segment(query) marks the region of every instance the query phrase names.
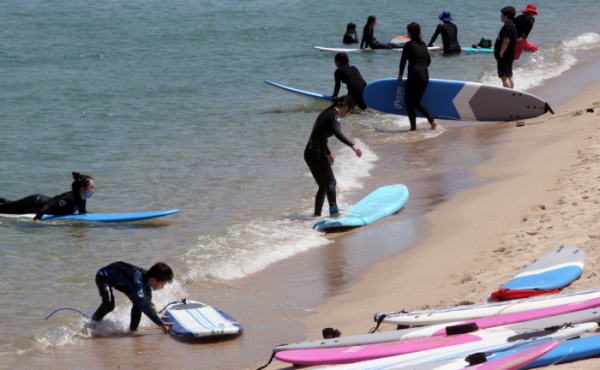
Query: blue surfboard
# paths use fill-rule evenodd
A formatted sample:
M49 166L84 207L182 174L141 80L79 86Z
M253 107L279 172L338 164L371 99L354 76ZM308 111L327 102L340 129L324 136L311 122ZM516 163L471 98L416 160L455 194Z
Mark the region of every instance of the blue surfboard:
M405 185L399 184L382 187L373 192L359 202L349 211L342 211L343 216L336 218L327 218L316 223L313 227L321 230L335 228L356 227L370 224L394 213L400 210L408 200L409 194L408 190Z
M325 100L330 101L331 97L332 96L311 92L298 89L297 89L279 84L265 80L264 82L271 85L287 91L290 92L302 95Z
M531 94L506 88L461 81L430 79L422 100L432 116L437 119L452 120L487 121L507 121L537 117L549 111L553 113L549 105L543 100ZM383 79L369 83L363 92L363 98L368 107L387 113L407 116L405 87L406 79L402 85L397 84L397 79ZM418 117L423 117L421 113L417 111Z
M92 213L58 216L46 215L41 218L41 220L49 220L68 219L85 221L104 222L129 222L150 219L169 215L180 212L179 208L174 210L133 213L116 213L112 214L106 213Z
M517 290L524 289L547 289L560 288L569 284L580 276L582 272L585 260L585 253L580 249L573 246L564 246L550 252L542 256L526 267L502 288L507 289Z

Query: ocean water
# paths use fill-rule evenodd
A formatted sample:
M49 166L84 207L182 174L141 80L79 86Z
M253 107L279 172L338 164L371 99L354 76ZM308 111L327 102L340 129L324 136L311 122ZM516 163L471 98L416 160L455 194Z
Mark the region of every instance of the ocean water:
M0 82L0 197L16 199L35 193L54 195L69 190L73 170L94 176L97 191L87 204L91 212L130 212L180 208L182 213L162 219L123 225L105 225L58 221L36 223L0 218L0 353L13 353L34 348L68 346L87 333L78 327L84 322L70 316L48 323L42 319L58 307L73 307L85 312L94 310L99 302L93 275L101 267L119 259L146 267L161 259L175 268L177 282L155 296L158 307L182 295L191 287L206 287L250 276L277 262L314 248L326 248L335 241L309 229L313 222L308 220L316 187L301 156L315 118L328 104L289 94L262 83L266 80L331 95L333 88L333 54L316 51L313 46L340 47L347 22L357 23L360 33L369 14L379 17L374 35L382 42L405 33L405 24L418 21L428 42L447 3L437 0L417 2L384 0L374 3L347 0L338 2L260 0L182 1L1 1L0 2L0 64L3 73ZM529 40L540 47L539 53L524 55L515 65L516 88L524 90L538 86L578 65L578 53L600 47L600 3L590 0L568 3L550 0L538 5L539 14ZM363 189L366 180L387 159L371 148L426 141L446 133L422 131L414 135L390 135L409 126L406 118L370 112L353 115L343 120L343 131L364 150L361 160L331 139L341 206L351 207L351 195ZM463 47L472 45L484 35L494 39L501 26L499 9L508 4L498 1L481 2L461 0L450 5ZM491 55L467 54L452 58L432 53L431 77L500 84ZM350 59L367 81L397 76L400 53L351 53ZM115 313L98 331L98 336L126 332L129 308L122 299Z

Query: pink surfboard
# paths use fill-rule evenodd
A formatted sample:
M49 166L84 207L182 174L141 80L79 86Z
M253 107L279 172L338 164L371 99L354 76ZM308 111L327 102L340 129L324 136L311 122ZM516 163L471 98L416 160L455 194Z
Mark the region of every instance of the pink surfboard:
M495 360L472 366L468 367L468 369L477 370L517 370L529 364L554 349L559 343L558 341L552 341L547 343L546 343L518 353Z

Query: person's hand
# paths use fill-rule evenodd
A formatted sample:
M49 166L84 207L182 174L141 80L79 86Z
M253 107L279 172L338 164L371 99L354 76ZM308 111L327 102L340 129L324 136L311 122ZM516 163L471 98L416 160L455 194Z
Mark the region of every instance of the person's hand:
M501 58L503 58L503 54L501 51L499 54L500 59Z
M164 333L168 333L170 329L170 327L174 325L174 323L163 322L162 326L161 324L161 329L162 329ZM164 315L163 317L165 317Z
M38 221L34 218L33 218L29 221L34 222Z
M360 158L362 156L362 152L360 148L359 148L355 145L353 145L352 148L357 156L358 157Z
M399 76L397 80L398 84L401 85L403 84L403 80L402 76Z
M477 46L477 49L482 49L482 47L481 46Z
M329 161L330 165L332 165L333 167L334 161L334 156L333 158L332 154L327 154L327 157Z

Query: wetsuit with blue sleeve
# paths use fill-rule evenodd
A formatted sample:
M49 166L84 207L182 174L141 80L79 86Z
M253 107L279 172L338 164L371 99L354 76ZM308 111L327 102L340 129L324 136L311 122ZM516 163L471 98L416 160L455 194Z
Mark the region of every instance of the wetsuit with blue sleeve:
M101 321L105 315L114 310L115 306L113 291L115 289L125 294L130 299L133 304L131 312L130 330L136 330L139 325L142 311L151 321L160 326L163 324L163 320L158 316L156 308L152 302L152 288L148 283L147 271L144 269L125 262L115 262L100 269L96 276L96 282L102 302L92 318L95 321Z
M80 214L86 213L86 200L82 199L78 193L70 191L51 198L42 194L34 194L19 200L11 201L0 197L0 213L9 214L23 214L36 213L35 220L41 219L45 214L54 215L70 215L76 212Z

